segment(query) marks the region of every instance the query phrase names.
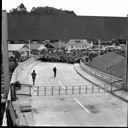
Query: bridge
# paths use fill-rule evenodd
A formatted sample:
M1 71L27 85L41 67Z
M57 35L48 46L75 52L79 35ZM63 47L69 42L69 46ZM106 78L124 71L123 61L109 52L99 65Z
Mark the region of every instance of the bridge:
M9 73L8 66L8 56L7 41L11 39L23 39L27 40L38 39L51 39L60 38L64 39L75 38L82 38L86 36L87 39L94 38L92 39L122 38L128 40L127 34L128 30L127 18L111 17L78 17L75 19L70 20L70 18L65 21L64 17L61 19L58 17L50 18L44 17L30 16L19 15L21 16L7 14L4 11L2 14L2 41L3 47L2 51L3 59L3 70L4 82L6 93L7 98L6 107L6 111L4 115L3 125L16 126L16 125L29 126L92 126L126 126L127 116L126 112L127 108L127 95L124 91L116 92L114 93L123 96L125 100L119 100L121 99L112 96L107 89L99 87L95 87L95 85L106 85L105 82L93 76L86 72L84 74L86 79L82 78L74 69L73 64L53 63L43 63L39 61L32 61L25 63L19 67L17 67L12 77L11 82L20 81L22 85L21 90L17 90L16 101L11 101L12 95L10 87ZM37 73L37 77L35 86L32 85L31 73L34 68ZM52 66L57 65L57 77L53 78ZM32 27L35 23L39 23L39 21L43 21L43 23L36 27ZM18 93L21 94L25 93L31 95L18 95ZM24 85L30 85L26 90ZM57 22L52 22L51 18L52 18ZM77 68L81 70L79 64ZM112 23L115 30L111 27ZM5 121L7 118L10 122ZM24 19L26 16L27 22ZM27 25L29 27L22 27ZM61 21L64 20L61 25ZM55 28L51 27L55 25ZM87 27L83 27L84 24ZM22 24L18 24L22 22ZM103 93L96 93L101 92Z

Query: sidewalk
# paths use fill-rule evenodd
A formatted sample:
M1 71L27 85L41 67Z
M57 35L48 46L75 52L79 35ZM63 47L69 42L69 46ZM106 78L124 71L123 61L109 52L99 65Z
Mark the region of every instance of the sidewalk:
M100 88L105 89L105 86L104 86L106 83L102 81L103 80L97 78L90 74L85 71L83 71L83 70L80 66L79 64L74 64L74 68L78 74L82 76L83 78L96 85L97 86L102 87ZM123 100L128 103L128 92L127 92L123 90L120 90L111 92L107 91L109 93L110 93L115 96L121 99L122 100Z

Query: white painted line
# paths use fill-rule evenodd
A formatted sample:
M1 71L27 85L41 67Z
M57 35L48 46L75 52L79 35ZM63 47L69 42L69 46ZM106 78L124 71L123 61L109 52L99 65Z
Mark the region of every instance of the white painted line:
M60 84L65 90L65 88L61 82L59 81L57 82Z
M85 110L89 113L91 112L83 106L76 98L73 99Z

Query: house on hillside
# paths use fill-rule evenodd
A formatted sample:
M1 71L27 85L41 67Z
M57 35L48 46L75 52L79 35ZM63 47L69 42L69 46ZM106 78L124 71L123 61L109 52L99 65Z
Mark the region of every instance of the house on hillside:
M39 51L43 50L47 50L47 46L46 48L43 44L41 44L38 49Z
M55 47L52 43L49 43L45 44L45 47L49 50L56 49L56 45Z
M69 40L65 46L67 50L79 50L86 49L91 47L91 45L87 40L83 39L73 39Z
M35 43L36 44L29 44L31 45L27 44L27 45L30 50L31 50L31 54L38 55L39 55L39 49L38 48L43 44L39 44Z
M17 57L19 58L20 57L28 57L29 53L29 50L27 45L25 44L8 44L8 51L9 55L8 53L10 59L10 57Z
M41 45L42 44L37 44L36 43L32 44L28 45L30 44L26 44L31 51L35 50L39 50L38 49Z
M56 49L60 49L65 48L65 42L60 40L57 42L53 43L53 45Z

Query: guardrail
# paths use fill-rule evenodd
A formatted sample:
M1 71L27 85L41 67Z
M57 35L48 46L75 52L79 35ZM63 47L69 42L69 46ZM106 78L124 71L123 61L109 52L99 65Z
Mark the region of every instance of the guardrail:
M34 61L37 60L37 56L35 56L29 59L24 62L21 62L18 67L17 66L13 73L12 75L11 73L11 80L10 84L13 83L15 83L16 79L16 76L18 72L17 70L24 66L25 65ZM6 104L5 106L5 110L2 121L2 126L7 126L7 110L10 111L8 107L10 103L11 101L11 90L9 86L9 91L6 101L5 105ZM13 111L11 110L11 112L15 113L13 109ZM9 100L10 102L8 102ZM13 107L12 105L11 109L12 107ZM15 117L14 116L14 118L15 118ZM13 121L13 123L14 123L14 122Z
M119 89L123 89L123 80L114 76L111 75L97 70L88 66L81 61L80 60L80 64L81 68L85 70L98 77L104 79L102 80L106 80L104 81L110 84L110 85L118 88Z
M96 93L101 93L106 92L100 88L101 87L97 87L92 85L84 85L68 86L62 86L64 87L60 86L33 86L25 84L23 84L22 83L21 88L22 89L16 90L16 94L19 95L26 95L33 96L31 95L41 96L60 95L70 95L81 94Z
M23 62L19 63L19 64L14 71L12 75L11 83L15 83L17 81L17 77L16 77L19 72L21 71L23 66L28 65L28 64L33 62L37 60L39 58L36 56L32 56L34 57L30 58L27 60Z

